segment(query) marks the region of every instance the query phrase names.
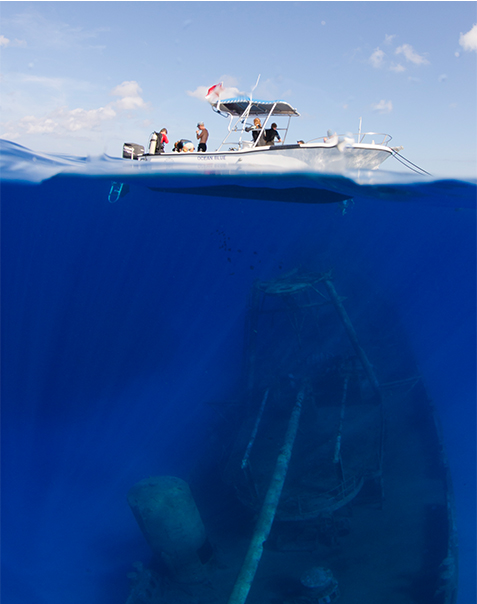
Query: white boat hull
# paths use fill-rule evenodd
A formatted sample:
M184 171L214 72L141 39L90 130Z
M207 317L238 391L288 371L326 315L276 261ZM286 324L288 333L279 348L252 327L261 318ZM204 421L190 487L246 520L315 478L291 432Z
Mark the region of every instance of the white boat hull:
M233 166L241 171L249 168L253 170L260 169L265 171L296 172L342 173L358 170L374 170L393 153L392 149L384 145L349 143L328 144L324 143L317 144L289 145L281 145L235 150L207 152L178 153L174 152L141 156L139 160L156 164L196 170L202 168L206 171L226 169Z

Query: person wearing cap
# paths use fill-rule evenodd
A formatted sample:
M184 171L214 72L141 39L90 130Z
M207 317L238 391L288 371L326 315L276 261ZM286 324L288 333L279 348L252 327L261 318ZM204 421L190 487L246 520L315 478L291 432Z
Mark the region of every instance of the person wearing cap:
M199 142L197 150L200 152L206 152L207 148L206 144L208 139L208 131L205 127L203 122L199 122L197 125L198 130L196 131L196 135Z

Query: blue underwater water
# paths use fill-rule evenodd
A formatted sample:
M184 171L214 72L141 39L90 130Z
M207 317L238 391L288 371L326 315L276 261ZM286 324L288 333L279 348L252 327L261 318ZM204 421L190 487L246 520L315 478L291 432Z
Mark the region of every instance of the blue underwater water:
M460 557L459 604L471 604L475 595L476 181L427 178L388 172L340 176L241 175L240 185L253 190L247 197L221 197L219 186L238 186L234 175L134 174L120 161L41 156L12 144L2 143L2 247L2 601L6 604L113 604L127 599L131 563L148 557L148 549L125 499L130 486L151 474L185 475L200 452L209 424L216 419L209 401L233 399L241 369L244 319L252 282L274 278L301 265L313 271L333 269L336 286L353 318L376 312L376 295L391 305L405 329L427 388L440 416L455 490ZM262 192L299 187L326 189L353 199L353 203L283 203ZM127 183L126 193L113 204L107 201L112 181ZM211 187L200 196L173 190ZM381 317L377 329L386 330L386 318Z

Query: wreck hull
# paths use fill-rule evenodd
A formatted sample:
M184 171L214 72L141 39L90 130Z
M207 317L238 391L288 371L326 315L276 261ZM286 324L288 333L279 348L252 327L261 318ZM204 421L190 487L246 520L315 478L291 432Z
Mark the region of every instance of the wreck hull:
M335 313L328 275L296 274L288 279L253 286L246 332L243 387L241 396L232 403L220 405L217 422L211 429L205 448L188 480L207 531L208 545L199 552L208 578L203 584L183 586L172 583L157 559L136 577L128 604L163 604L229 602L308 604L314 600L303 583L303 574L318 567L332 573L337 586L330 599L345 604L455 604L457 592L457 545L452 487L438 420L406 341L397 324L388 333L366 337L366 354L355 336L364 332L365 322L356 321L356 333L347 314ZM291 453L276 510L271 504L270 491L275 488L285 449ZM256 567L244 598L230 595L244 590L236 589L249 559L255 559ZM272 526L256 552L252 545L264 518ZM297 401L301 413L293 443L288 439L291 417L295 423ZM343 313L342 298L334 300Z

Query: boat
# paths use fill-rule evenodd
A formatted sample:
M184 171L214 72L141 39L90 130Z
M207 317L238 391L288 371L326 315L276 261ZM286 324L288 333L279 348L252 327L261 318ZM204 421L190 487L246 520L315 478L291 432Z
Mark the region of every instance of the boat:
M451 479L436 413L399 323L386 318L387 332L373 330L366 336L365 327L371 322L358 313L347 312L356 295L339 296L332 271L310 272L300 268L274 279L253 283L246 322L242 383L232 401L210 403L217 412L217 420L204 440L206 444L188 476L151 476L139 481L128 493L128 503L151 550L151 559L133 562L126 604L267 604L357 604L456 604L458 553Z
M159 133L153 132L146 148L135 143L123 143L123 158L189 169L195 166L204 170L238 168L242 169L279 170L283 172L342 173L357 170L375 170L388 158L403 149L390 147L391 136L383 133L361 132L361 126L356 134L339 135L328 130L327 135L312 140L287 143L287 137L291 118L300 116L299 112L289 103L281 100L269 101L255 100L249 97L218 100L211 105L215 113L229 120L226 137L216 151L196 152L164 152L157 144ZM266 143L267 135L271 128L274 119L278 122L276 130L280 138L278 143ZM252 119L260 118L260 129L255 129Z

